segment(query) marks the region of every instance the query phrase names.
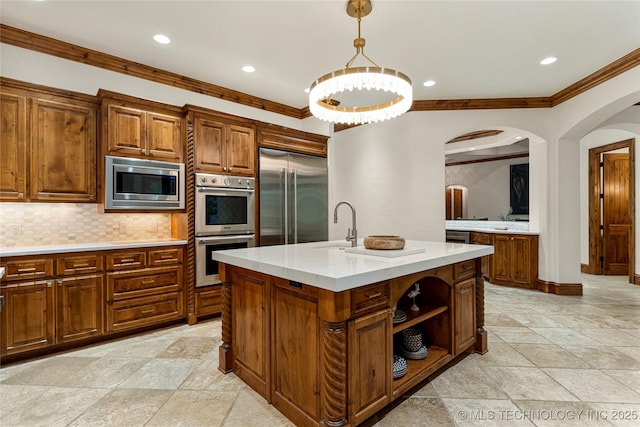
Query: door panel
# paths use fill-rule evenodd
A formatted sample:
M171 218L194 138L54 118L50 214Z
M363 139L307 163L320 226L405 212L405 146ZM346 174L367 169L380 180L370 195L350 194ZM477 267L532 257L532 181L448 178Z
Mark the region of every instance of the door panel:
M629 156L625 153L603 154L603 241L604 274L611 275L627 275L629 268L629 231L630 227L629 206Z
M326 159L317 157L294 154L289 154L289 167L293 174L292 190L291 195L293 199L291 202L293 207L292 222L294 228L293 243L302 243L328 240L328 214L327 210L328 200Z
M260 246L276 245L285 243L285 184L287 164L287 158L286 153L274 150L260 149L260 158L259 188L260 218Z

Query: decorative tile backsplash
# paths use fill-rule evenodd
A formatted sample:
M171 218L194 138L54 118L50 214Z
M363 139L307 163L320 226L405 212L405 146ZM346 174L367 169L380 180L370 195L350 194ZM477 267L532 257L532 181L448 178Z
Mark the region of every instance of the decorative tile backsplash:
M0 206L0 247L10 247L61 244L155 240L166 240L171 238L171 214L165 213L98 213L96 204L50 203L10 203L2 202Z

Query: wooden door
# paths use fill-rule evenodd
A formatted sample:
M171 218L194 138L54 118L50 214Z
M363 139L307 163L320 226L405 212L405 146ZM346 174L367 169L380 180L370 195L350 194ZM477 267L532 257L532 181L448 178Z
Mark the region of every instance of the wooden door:
M107 133L107 155L130 156L140 158L144 158L146 154L146 113L142 110L107 104L105 108L108 108L107 121L108 130Z
M232 125L227 128L227 160L228 172L234 174L240 175L255 176L255 153L256 149L255 140L255 133L252 128Z
M370 315L359 318L349 323L348 330L349 404L349 419L353 425L364 421L390 402L392 390L392 364L393 360L391 339L392 335L391 326L391 314L387 309Z
M455 296L454 343L454 355L456 355L472 346L475 341L476 326L475 305L475 278L470 278L455 285Z
M463 217L463 189L459 188L447 187L445 190L446 218L448 220L452 220Z
M26 199L27 193L26 182L27 166L27 101L26 96L0 93L0 201L22 201Z
M494 251L491 270L491 277L497 280L510 281L512 277L511 272L511 252L512 254L510 237L506 235L500 235L496 234L493 239Z
M527 286L531 284L532 279L531 246L531 238L527 236L511 236L511 262L512 280L516 283Z
M73 341L103 334L102 310L103 304L102 298L103 276L100 274L80 277L71 277L57 280L57 323L57 339L59 343Z
M629 271L629 233L630 227L629 204L629 155L625 153L611 153L603 155L603 233L602 237L603 273L609 275L626 275Z
M224 172L223 167L226 167L226 124L196 116L194 120L194 155L195 169L199 172L220 173Z
M172 116L154 113L147 113L147 128L148 132L147 139L147 149L146 154L151 158L166 161L173 161L178 162L182 161L183 156L182 152L181 129L181 118Z
M96 200L96 109L92 106L33 99L32 103L31 144L31 173L30 198L45 201L91 202Z
M52 280L45 281L25 282L12 283L0 290L5 299L1 314L1 338L0 353L5 354L12 354L46 347L54 343L54 313Z

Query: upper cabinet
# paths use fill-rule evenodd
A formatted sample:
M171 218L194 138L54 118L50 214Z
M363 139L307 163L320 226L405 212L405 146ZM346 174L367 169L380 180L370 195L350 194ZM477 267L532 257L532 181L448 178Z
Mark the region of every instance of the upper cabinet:
M1 150L0 201L23 201L28 200L54 202L96 202L96 186L97 104L91 96L20 83L9 79L2 79L1 107L2 127L0 144Z
M258 127L258 147L271 148L286 151L291 151L299 153L322 157L327 157L327 136L291 129L276 125L270 124L260 124Z
M102 99L102 133L105 155L160 160L164 161L183 162L184 154L184 145L182 139L182 114L180 108L104 91L100 91L99 95Z
M218 116L200 113L193 113L194 162L196 171L202 172L248 176L255 176L256 166L255 130L251 124L231 121L223 116Z

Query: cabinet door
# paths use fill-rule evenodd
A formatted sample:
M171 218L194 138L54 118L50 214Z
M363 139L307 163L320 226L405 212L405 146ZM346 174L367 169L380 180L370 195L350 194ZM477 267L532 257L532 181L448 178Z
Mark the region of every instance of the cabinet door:
M31 134L31 181L30 198L44 201L65 201L88 202L96 200L96 110L87 106L36 99L32 100Z
M348 328L349 341L348 346L349 386L349 419L354 425L363 421L388 404L392 393L392 365L393 359L391 345L391 314L389 310L385 310L350 321Z
M106 151L108 155L125 156L131 156L139 158L145 157L146 153L146 113L141 110L108 104L104 107L108 109L107 118L107 146Z
M527 236L513 236L511 239L511 254L512 280L517 283L525 285L529 285L532 281L531 262L531 255L530 238Z
M0 201L25 201L27 193L26 185L27 139L27 101L25 96L1 93L0 100Z
M147 150L146 154L151 158L167 161L172 161L181 162L183 157L182 152L181 129L181 118L173 116L165 115L154 113L147 113L147 127L148 131L147 140Z
M1 314L1 338L0 353L5 354L12 354L46 347L54 343L54 313L52 280L43 281L15 283L1 289L0 292L4 297L5 302Z
M471 278L455 285L455 323L454 328L455 332L454 355L456 355L472 346L475 341L476 319L475 312L475 278Z
M196 171L202 172L219 173L224 172L223 167L226 167L226 125L222 123L206 119L197 116L194 121L194 159Z
M255 134L252 128L230 125L227 130L227 135L228 141L227 146L228 172L234 174L240 175L255 176L255 153L256 149L255 142Z
M511 238L507 235L495 235L493 243L494 247L493 261L492 266L491 277L497 280L508 281L512 280L511 268L512 270L511 249Z
M57 337L58 343L73 341L103 334L102 310L103 304L102 296L103 282L102 275L91 275L82 277L70 277L57 280L57 328Z

